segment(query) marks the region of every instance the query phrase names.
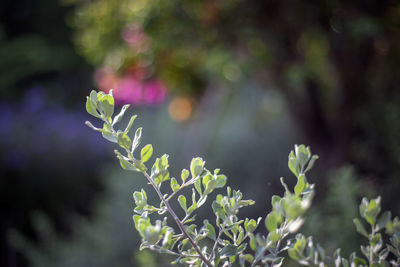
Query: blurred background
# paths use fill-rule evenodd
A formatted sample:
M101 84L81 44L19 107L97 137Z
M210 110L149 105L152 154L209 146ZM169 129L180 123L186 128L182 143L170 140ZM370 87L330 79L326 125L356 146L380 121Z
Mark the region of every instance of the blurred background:
M1 209L0 232L0 266L148 266L168 266L164 257L147 252L138 252L139 239L131 219L133 207L132 192L147 185L139 175L122 171L113 155L113 146L86 126L85 96L93 89L108 91L112 88L118 105L130 103L139 116L135 123L144 128L144 143L153 143L156 156L170 153L171 173L175 175L188 166L193 156L204 156L210 169L219 168L228 175L228 184L258 202L253 208L244 209L241 216L264 217L269 208L272 194L283 194L278 178L284 176L289 183L295 183L287 168L287 155L294 144L306 143L320 157L310 178L317 188L316 200L302 230L331 251L339 245L345 255L356 249L359 241L351 220L358 215L358 206L361 196L383 195L383 207L400 216L400 48L400 2L392 0L331 1L259 0L40 0L3 0L0 4L0 201ZM204 210L200 218L210 217L210 211Z

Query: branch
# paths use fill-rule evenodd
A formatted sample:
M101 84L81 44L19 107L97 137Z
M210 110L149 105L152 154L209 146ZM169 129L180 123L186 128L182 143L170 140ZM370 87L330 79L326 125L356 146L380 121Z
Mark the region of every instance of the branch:
M189 241L198 254L198 255L203 262L208 266L212 267L214 266L202 253L200 249L193 239L192 239L186 231L183 224L182 223L169 204L167 200L166 200L157 186L154 182L152 178L146 173L148 172L142 172L149 182L153 187L157 193L160 199L164 204L171 215L175 221L182 233Z

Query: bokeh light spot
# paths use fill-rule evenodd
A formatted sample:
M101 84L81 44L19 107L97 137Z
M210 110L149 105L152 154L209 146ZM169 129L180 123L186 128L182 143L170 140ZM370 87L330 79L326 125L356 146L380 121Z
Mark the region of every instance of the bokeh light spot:
M175 97L170 103L168 109L170 116L173 120L178 122L182 122L188 119L190 116L192 112L192 105L189 99L184 97Z

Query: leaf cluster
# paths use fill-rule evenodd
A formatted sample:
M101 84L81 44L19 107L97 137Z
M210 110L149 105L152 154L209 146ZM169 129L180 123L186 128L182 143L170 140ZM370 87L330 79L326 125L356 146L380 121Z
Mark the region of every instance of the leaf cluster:
M129 105L123 106L119 114L113 118L114 104L112 92L108 94L92 91L87 99L86 108L89 114L103 121L103 128L96 128L89 122L85 122L89 127L102 133L104 138L119 145L120 150L114 151L123 169L142 173L159 197L159 203L148 203L147 192L143 189L133 192L135 206L133 220L142 240L140 248L175 255L174 263L182 263L191 266L230 266L237 262L242 266L270 266L278 267L282 265L286 255L303 265L322 266L380 266L400 266L400 222L397 217L392 220L390 212L381 213L380 197L371 200L363 199L360 206L360 214L369 227L368 232L364 223L357 219L353 220L357 231L368 239L368 244L360 247L364 257L359 257L354 253L347 259L340 255L340 248L331 256L326 256L323 247L313 243L312 238L299 234L293 236L300 228L304 222L304 216L311 204L314 194L314 185L309 183L306 175L312 168L318 156L312 154L310 148L303 145L295 145L288 158L288 166L297 181L292 191L281 177L281 183L285 191L283 196L273 195L271 203L272 209L265 217L263 230L257 230L263 218L239 218L240 209L254 204L254 200L246 200L240 191L226 187L226 195L218 194L212 202L211 206L215 216L215 222L204 221L199 226L196 220L196 210L204 205L213 191L225 187L228 178L217 169L212 172L205 167L205 161L199 157L193 158L188 169L182 169L179 178L171 177L169 170L168 154L155 159L151 169L146 165L153 154L153 147L149 144L142 148L138 157L134 155L141 142L142 129L138 127L132 139L129 134L136 116L132 116L125 130L115 130L114 125L121 121ZM180 219L169 203L176 200L185 215ZM167 215L171 216L180 230L176 233L173 226L168 225ZM384 246L382 234L384 229L391 243ZM184 195L183 188L191 188L191 197ZM389 254L394 257L389 262Z

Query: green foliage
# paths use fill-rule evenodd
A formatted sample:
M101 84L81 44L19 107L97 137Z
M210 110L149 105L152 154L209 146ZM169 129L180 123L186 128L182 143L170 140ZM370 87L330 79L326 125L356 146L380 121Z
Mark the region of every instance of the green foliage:
M323 247L313 243L312 238L299 234L290 240L290 236L297 232L304 223L304 214L309 208L314 195L314 185L308 183L306 175L311 169L319 156L312 155L310 148L303 145L296 146L289 154L288 167L298 180L292 191L281 177L281 183L285 190L284 196L272 196L272 210L266 216L264 223L267 234L255 233L262 219L238 218L240 208L254 204L254 200L244 200L241 192L226 186L226 195L218 194L211 205L215 218L215 225L204 219L202 226L197 226L195 211L206 203L208 197L216 189L225 187L228 178L217 169L212 172L205 167L205 162L201 157L193 158L190 164L190 172L184 168L181 173L181 183L174 177L170 178L168 156L165 154L155 160L150 172L145 164L153 155L153 146L145 145L140 152L140 159L133 156L141 141L142 129L137 128L133 140L128 136L136 116L132 117L125 131L114 129L114 124L120 120L128 106L123 107L120 113L113 120L114 100L111 94L97 93L93 91L87 99L86 106L88 113L103 121L103 128L96 128L89 122L85 122L88 126L102 133L104 138L119 145L123 152L115 151L123 169L142 173L158 195L160 202L156 205L149 204L145 189L134 192L133 197L136 205L133 218L137 230L142 238L141 249L148 249L175 256L174 263L180 263L192 266L230 266L236 262L243 266L281 266L285 258L285 252L301 265L336 266L389 266L388 256L391 252L397 259L392 259L391 264L395 266L399 265L400 223L398 218L391 220L390 212L381 213L380 197L370 200L363 198L360 207L360 215L369 225L368 232L363 222L358 219L354 220L357 231L369 240L368 246L361 246L361 250L365 258L357 257L354 252L349 259L342 258L339 248L332 257L326 256ZM170 204L173 199L177 201L184 213L184 218L179 218ZM170 215L178 227L180 232L168 225L166 213ZM389 236L391 244L384 247L382 233L384 229ZM168 181L170 190L166 193L161 191L162 184ZM191 186L191 198L184 195L182 189ZM154 219L155 214L162 215L161 219Z

